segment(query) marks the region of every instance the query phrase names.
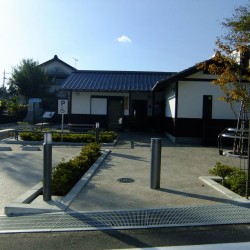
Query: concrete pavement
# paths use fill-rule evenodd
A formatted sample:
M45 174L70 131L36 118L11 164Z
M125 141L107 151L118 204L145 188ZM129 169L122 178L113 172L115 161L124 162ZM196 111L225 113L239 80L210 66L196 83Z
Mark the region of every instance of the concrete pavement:
M31 230L33 226L35 230L48 230L49 234L20 234L6 235L0 234L4 250L13 247L18 248L33 249L36 245L36 249L61 248L67 249L77 246L84 249L102 249L119 248L184 245L216 243L225 242L249 241L249 225L241 225L239 231L234 231L232 226L201 228L196 227L151 229L144 230L100 231L79 232L62 234L53 232L60 223L64 224L65 230L69 224L74 225L88 219L88 215L79 213L81 217L77 218L72 212L87 211L140 209L149 208L167 208L176 207L175 211L182 207L201 206L203 217L213 217L218 219L217 211L211 216L205 213L207 207L217 205L222 208L221 214L227 215L228 210L223 210L226 204L231 203L231 199L216 191L199 180L199 176L208 175L208 170L218 161L230 165L241 165L245 163L237 159L220 156L216 147L201 147L189 145L177 145L172 143L162 135L156 134L134 133L121 133L117 146L102 147L112 151L83 189L67 209L66 213L59 214L15 217L0 217L0 229L4 230L7 226L18 229L18 223L22 224L24 229ZM39 151L24 151L21 145L9 145L13 151L0 151L1 197L2 201L1 206L13 199L41 180L42 156L42 146ZM162 155L161 188L157 190L150 189L150 140L154 137L163 137ZM62 158L69 158L78 153L81 147L63 146L53 146L53 158L54 164ZM246 210L246 218L249 218L247 208L235 208L235 218ZM129 183L119 182L119 178L130 178L135 181ZM192 210L187 210L187 215L192 217L198 215ZM88 223L98 222L90 216ZM171 219L171 210L165 217ZM118 213L114 215L116 220L120 220ZM103 224L104 217L100 217L100 223ZM176 213L172 215L176 217L181 214ZM125 218L126 220L130 220L129 216ZM7 145L3 143L0 147ZM140 219L136 214L135 218ZM67 221L62 219L66 217Z
M208 175L208 170L214 166L219 161L225 164L238 166L246 163L238 159L220 156L216 147L203 147L191 145L178 145L171 142L162 134L145 133L119 133L119 138L118 143L114 146L103 146L103 149L111 150L111 152L84 188L77 195L66 211L93 211L134 209L151 208L160 208L177 206L210 205L221 203L232 203L231 199L220 193L207 185L199 179L199 177ZM39 182L42 178L42 146L37 145L38 151L23 151L24 145L10 145L13 151L4 151L0 152L1 162L0 166L2 179L1 186L2 193L0 203L3 213L3 206L14 200L19 196ZM150 178L151 156L150 146L151 138L162 138L161 176L160 189L154 190L150 188ZM69 159L78 153L82 147L78 146L53 146L53 165L59 162L64 158ZM49 204L44 204L43 200L40 198L33 201L34 205L43 207Z
M159 208L175 206L206 205L221 203L231 203L230 199L212 188L204 184L199 178L199 176L209 175L208 170L214 166L216 162L220 161L225 164L234 165L244 164L238 159L220 156L216 147L202 147L190 145L177 145L171 142L161 134L131 133L122 133L119 137L119 141L115 147L109 147L111 153L95 175L86 186L69 207L69 211L87 211L102 210L125 209L150 208ZM150 142L153 137L162 138L161 177L160 189L154 190L150 188L150 175L151 159ZM118 181L122 178L130 178L134 182L126 183Z
M1 178L0 185L0 214L4 214L4 207L8 204L16 199L38 183L42 181L43 175L43 149L42 145L33 147L38 149L34 151L30 151L24 150L25 146L21 145L9 144L2 142L0 144L0 174ZM73 147L59 146L53 146L53 150L52 165L54 166L60 162L63 157L66 161L71 158L80 152L81 147L77 146ZM10 147L12 151L1 151L1 147Z

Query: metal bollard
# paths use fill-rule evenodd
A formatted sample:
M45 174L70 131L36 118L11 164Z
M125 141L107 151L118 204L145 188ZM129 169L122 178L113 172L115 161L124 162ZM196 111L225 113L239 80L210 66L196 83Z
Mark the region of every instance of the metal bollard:
M249 199L249 189L250 173L250 121L249 119L248 139L248 156L247 167L246 182L246 194L245 198L248 199Z
M52 170L52 137L51 133L46 133L44 134L43 153L43 200L46 201L50 201L51 199L51 194Z
M151 138L151 183L150 185L151 189L159 189L160 187L160 181L161 163L161 138Z

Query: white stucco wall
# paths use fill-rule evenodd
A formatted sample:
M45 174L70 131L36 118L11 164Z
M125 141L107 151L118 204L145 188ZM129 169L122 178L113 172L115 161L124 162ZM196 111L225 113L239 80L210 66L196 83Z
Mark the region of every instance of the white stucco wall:
M229 105L225 102L219 100L219 97L223 96L223 93L219 87L214 85L210 82L194 81L180 81L178 85L178 118L202 118L203 100L203 95L212 95L213 100L212 103L212 119L236 119Z
M118 96L125 97L125 96L129 97L128 93L110 93L90 92L73 92L72 95L72 114L91 114L91 96L96 97L101 96L99 97ZM103 106L102 108L101 106L99 111L103 114L104 114ZM128 114L128 110L124 110L124 114ZM97 106L96 108L95 106L95 112L96 110Z

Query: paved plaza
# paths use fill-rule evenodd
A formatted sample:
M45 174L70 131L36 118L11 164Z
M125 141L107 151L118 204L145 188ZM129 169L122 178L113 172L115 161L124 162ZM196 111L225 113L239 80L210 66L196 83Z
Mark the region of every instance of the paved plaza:
M214 166L217 161L230 165L235 165L244 164L238 159L220 156L216 147L203 147L191 145L178 145L171 142L161 134L129 133L124 133L119 136L117 146L108 148L112 151L104 163L88 184L71 205L69 209L75 211L111 210L116 209L159 208L177 206L210 205L220 203L231 203L230 199L202 182L198 177L209 175L208 170ZM160 185L160 189L155 190L150 188L151 152L150 144L152 138L162 138L161 176ZM118 181L122 178L128 178L133 180L133 182L126 183Z
M229 198L203 183L198 177L208 175L208 170L214 166L217 161L225 164L238 166L246 163L237 159L219 155L217 147L205 147L183 144L177 144L173 143L162 134L146 133L128 133L119 133L119 138L117 144L112 146L103 146L102 149L109 149L111 152L107 158L95 174L90 180L87 185L78 195L68 208L68 211L92 211L155 208L161 208L177 206L210 205L221 203L223 204L232 202ZM39 149L31 152L23 149L29 145L11 144L7 144L3 140L0 146L5 147L11 147L11 151L0 151L1 191L0 200L1 214L5 205L12 201L42 180L43 162L43 149L42 145L35 146ZM150 188L151 154L151 138L162 138L161 173L160 188L156 190ZM53 165L59 163L63 158L67 160L79 153L81 146L63 146L53 145ZM128 184L125 180L131 180Z

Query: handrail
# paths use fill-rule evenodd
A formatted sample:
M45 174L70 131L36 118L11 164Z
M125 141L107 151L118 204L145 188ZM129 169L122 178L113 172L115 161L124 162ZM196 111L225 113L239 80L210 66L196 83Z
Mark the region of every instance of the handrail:
M230 154L223 152L222 140L223 138L236 139L241 139L242 141L243 149L242 151L244 151L244 140L248 140L249 129L244 129L230 128L226 128L218 135L217 139L218 143L219 154L222 155L232 156L241 158L245 158L246 157L246 153L244 152L241 154L237 152L238 153L235 153L234 150L229 153Z

